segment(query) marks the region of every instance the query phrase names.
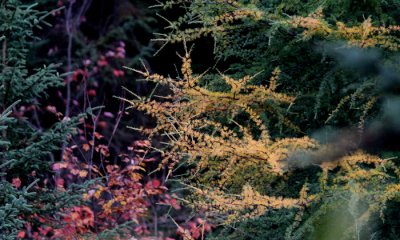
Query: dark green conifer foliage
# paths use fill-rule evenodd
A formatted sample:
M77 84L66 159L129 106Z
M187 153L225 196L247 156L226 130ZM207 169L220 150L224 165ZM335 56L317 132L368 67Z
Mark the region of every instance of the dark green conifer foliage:
M23 227L28 216L34 213L40 214L49 214L63 207L76 203L75 189L62 193L52 189L48 189L49 185L43 184L43 180L52 174L50 169L52 154L55 150L59 150L63 143L72 132L77 123L77 119L68 119L57 123L49 129L43 129L37 126L29 119L22 117L13 117L12 112L17 109L17 105L25 103L35 104L35 98L46 97L45 92L48 88L62 86L62 79L56 71L57 64L51 64L47 66L40 66L32 70L27 68L27 60L30 53L30 46L36 40L33 34L33 28L50 25L43 20L50 13L34 10L37 4L29 5L24 5L18 0L1 0L0 5L0 29L1 51L0 88L0 132L1 137L0 144L0 235L0 239L15 239L17 232ZM19 178L22 182L22 186L18 188L10 183L13 178ZM34 170L36 174L31 174Z

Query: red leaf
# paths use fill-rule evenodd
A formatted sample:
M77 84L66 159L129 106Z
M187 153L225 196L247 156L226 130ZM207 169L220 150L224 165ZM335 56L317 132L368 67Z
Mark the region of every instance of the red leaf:
M82 79L87 77L87 72L85 70L79 69L75 71L74 72L72 78L73 81L77 81L82 80Z
M17 238L21 238L19 239L25 238L26 234L25 232L21 230L22 231L19 231L18 235L17 233Z
M104 56L101 56L99 60L98 59L97 64L99 67L103 67L107 65L108 65L108 63Z
M96 90L93 89L89 90L88 90L87 94L88 92L88 96L93 97L95 97L97 93L96 94Z
M13 178L12 181L12 185L16 188L20 188L21 186L21 180L18 178Z
M116 69L114 69L113 72L114 76L117 77L123 77L124 75L124 71Z

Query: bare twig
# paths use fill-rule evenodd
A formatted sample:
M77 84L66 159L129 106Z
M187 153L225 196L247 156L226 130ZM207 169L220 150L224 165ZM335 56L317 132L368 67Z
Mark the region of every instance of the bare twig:
M66 30L68 38L67 57L67 71L69 74L72 70L72 45L74 33L79 27L82 18L90 6L92 1L93 0L84 0L76 16L73 16L72 11L75 0L70 0L68 7L66 10L65 23ZM70 117L71 93L71 83L72 77L70 73L67 77L67 97L66 102L65 117Z
M4 38L2 48L2 62L3 66L6 66L7 49L7 40L8 39Z
M75 2L74 0L70 0L69 3L68 7L66 10L66 17L65 22L66 32L68 37L67 58L67 72L69 73L72 71L72 47L73 33L74 27L72 21L73 16L72 15L72 11L73 5ZM71 74L69 74L68 73L66 85L67 89L67 97L66 102L65 117L69 117L70 113L71 93L71 82L72 78Z

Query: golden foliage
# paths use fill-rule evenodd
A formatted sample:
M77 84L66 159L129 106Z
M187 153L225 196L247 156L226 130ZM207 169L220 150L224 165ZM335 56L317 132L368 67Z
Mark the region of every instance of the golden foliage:
M257 192L249 185L245 185L240 195L227 194L220 190L208 190L196 189L195 193L201 200L195 204L199 205L206 209L207 212L210 217L215 216L225 216L224 223L230 223L245 219L259 216L264 214L269 209L273 209L297 207L298 208L305 206L309 203L309 198L299 199L286 198L278 197L264 196Z
M271 139L265 125L260 116L268 108L272 109L282 104L292 104L295 98L275 91L280 72L278 68L273 72L269 87L250 84L253 76L246 76L238 80L221 73L220 77L229 87L229 91L212 91L201 85L201 81L205 74L193 75L191 64L190 51L182 57L181 78L164 77L157 74L150 74L148 70L141 71L133 70L143 75L146 80L169 86L172 94L165 96L154 95L145 99L136 95L136 99L132 100L124 99L134 108L154 117L157 124L153 129L141 129L142 133L150 136L164 136L168 138L163 149L155 149L163 154L160 167L168 165L171 172L174 165L180 161L195 163L197 173L211 166L213 161L218 161L220 173L216 184L221 186L236 174L236 170L251 163L264 169L265 174L281 174L287 170L285 159L294 151L315 148L318 143L307 137L297 138ZM263 196L246 185L240 197L228 197L220 190L200 190L195 193L208 197L212 204L220 206L223 211L233 211L232 221L240 209L246 210L249 206L257 206L246 217L260 215L269 208L293 207L303 202L299 199L288 199L280 197ZM240 124L234 119L240 114L247 116L247 122ZM294 126L286 119L287 127ZM255 127L260 134L253 133ZM199 201L197 205L201 205L205 202ZM229 125L220 119L226 119Z
M295 98L276 91L281 70L277 67L273 72L268 87L251 84L252 76L236 79L221 73L220 78L229 86L229 91L212 91L202 85L204 74L194 74L191 65L190 52L186 52L182 59L181 78L171 78L136 70L147 80L168 86L172 90L172 95L127 100L133 107L148 114L156 119L158 125L154 128L141 130L143 134L167 136L168 140L165 144L165 148L158 149L162 154L163 160L160 166L185 160L196 165L195 175L203 170L213 169L214 178L208 188L194 188L199 200L195 204L206 209L208 214L223 218L223 222L229 223L246 218L259 216L269 209L297 207L299 210L292 227L297 228L302 220L306 207L313 201L323 201L337 193L351 193L351 199L340 196L349 202L350 210L359 210L356 205L363 196L370 206L359 218L365 223L372 212L380 209L388 200L399 197L400 188L386 171L387 166L399 175L397 167L376 156L370 155L361 151L353 152L356 147L350 149L346 156L332 154L342 145L328 144L320 147L317 142L307 137L297 138L272 139L261 117L267 111L287 127L299 131L299 129L277 111L276 106L284 104L293 104ZM194 10L170 24L171 33L155 40L167 42L185 42L194 40L206 35L212 35L219 44L231 44L223 38L229 35L231 30L242 26L240 19L252 20L254 24L262 23L269 27L273 25L301 29L304 41L315 37L334 40L343 40L360 47L380 47L395 51L399 49L398 33L400 26L374 26L371 18L367 18L360 25L351 25L341 22L331 23L325 19L321 8L305 17L294 16L289 19L275 15L268 15L255 7L244 7L240 2L219 0L210 2L226 5L213 12L218 15L205 14L200 16ZM252 165L258 167L263 174L279 175L288 171L287 160L292 153L311 152L318 148L317 159L312 159L312 153L304 166L319 165L322 169L320 188L313 191L319 194L308 195L305 185L297 198L286 198L274 196L265 196L256 191L248 184L244 185L242 193L235 195L226 193L225 188L240 170ZM344 97L325 122L331 121L342 108L354 99L357 93ZM358 127L362 129L367 114L377 101L376 96L366 102ZM201 1L189 1L193 9L200 8L202 13L206 8ZM246 113L247 122L237 121L237 115ZM187 2L178 0L167 4ZM259 134L253 134L256 127ZM343 141L350 144L354 142ZM299 166L303 164L293 164Z
M193 75L190 56L187 52L182 59L181 71L183 76L180 80L161 76L157 74L150 74L147 70L143 71L134 70L144 75L145 79L169 86L174 94L167 96L153 96L154 98L148 98L133 100L127 100L133 107L148 114L156 119L158 125L152 130L147 129L142 132L151 136L157 134L166 135L169 139L169 143L174 156L164 152L164 164L171 161L176 161L183 157L190 161L196 161L199 169L207 167L210 158L226 159L225 171L221 174L228 177L231 166L241 161L250 161L268 165L272 172L282 172L281 161L286 158L289 150L303 149L315 147L315 142L308 138L297 138L272 141L265 126L260 117L264 109L274 108L268 105L270 101L276 104L289 104L296 100L292 97L275 91L279 70L274 71L270 87L258 86L250 84L252 76L246 76L237 80L221 73L221 78L230 86L230 90L226 92L211 91L203 87L199 83L205 73L198 75ZM242 126L233 119L240 113L246 113L250 122L248 126ZM235 132L214 119L225 116L232 124L236 125L239 130ZM259 137L255 137L251 132L250 128L253 124L257 127L260 132ZM292 127L290 121L286 120L287 126Z
M171 33L167 35L163 34L157 34L161 37L153 40L168 43L172 43L188 41L192 41L204 36L214 35L212 36L220 35L224 35L237 21L245 19L251 19L255 21L263 20L264 12L256 8L252 7L251 8L237 1L214 0L207 3L201 1L173 0L165 3L161 3L156 7L161 7L165 9L177 4L187 3L193 6L198 6L203 7L207 5L211 6L215 5L224 6L224 12L216 16L211 16L205 15L199 16L195 14L187 14L172 22L164 18L169 24L168 28L172 29ZM191 23L198 23L200 18L203 26L190 27ZM189 27L183 27L188 25Z
M400 26L373 26L372 21L370 17L365 20L359 26L346 26L346 24L342 22L336 22L336 26L329 25L324 19L320 8L316 13L312 13L306 17L294 16L287 22L292 26L296 28L303 28L303 38L307 40L315 36L322 36L326 38L333 38L337 40L345 40L351 45L365 48L372 47L382 47L396 52L400 47L400 42L397 36L400 31Z
M321 7L307 16L287 16L281 16L274 13L268 13L258 8L252 4L244 4L237 1L232 1L216 0L205 3L204 1L172 0L155 6L164 8L168 8L175 4L187 3L193 10L173 22L164 18L169 24L168 28L172 31L168 34L156 34L160 36L153 40L164 42L164 46L168 43L186 42L195 40L205 36L212 36L223 50L225 46L230 44L226 37L233 31L242 28L241 20L251 20L254 25L260 24L264 25L285 26L290 28L303 29L302 36L304 40L308 40L314 37L319 37L341 41L345 41L352 45L366 48L371 47L379 47L395 51L400 48L400 41L398 37L400 29L400 26L374 26L370 16L358 25L350 25L339 21L332 23L328 22L324 17L323 10ZM203 13L211 10L213 15Z
M375 168L379 166L382 162L382 159L374 155L367 154L361 151L357 151L357 152L350 154L352 155L345 156L335 161L328 161L321 164L321 167L326 170L331 169L333 169L339 166L344 170L349 172L352 175L347 175L344 177L354 178L358 176L359 174L359 177L367 177L362 175L364 170L360 167L360 163L370 164L374 165Z
M145 67L144 71L133 70L141 74L147 80L170 87L171 94L164 96L153 94L149 97L140 97L133 93L136 99L126 101L134 108L154 117L157 124L153 129L141 129L142 134L165 137L164 147L155 149L161 153L162 160L159 167L168 166L171 174L176 163L186 161L194 166L192 177L195 179L203 170L212 169L217 176L209 182L211 186L204 188L192 187L198 199L193 203L198 207L206 209L207 214L226 223L230 223L245 218L255 217L264 214L267 209L296 207L300 210L296 221L300 222L301 214L311 202L322 200L324 191L342 188L351 191L351 182L357 182L358 189L369 189L368 183L377 179L388 179L381 169L384 163L380 158L360 151L352 153L334 161L322 159L311 163L320 165L323 170L321 186L322 193L308 196L306 186L301 190L298 198L287 198L276 196L265 196L256 191L248 184L244 184L242 193L238 195L228 194L223 190L232 180L239 171L251 165L261 169L262 174L281 175L287 172L290 163L287 161L293 153L320 151L334 151L329 144L322 146L309 137L295 138L272 139L261 116L265 111L274 112L275 106L294 103L295 98L275 91L280 73L278 68L273 71L269 87L251 84L252 76L246 76L236 79L221 73L220 77L229 87L227 91L212 91L206 88L202 81L206 73L193 74L190 52L186 51L185 55L181 57L182 61L181 71L182 77L176 78L166 77L156 74L151 74ZM333 182L328 181L331 170L340 168L340 172L333 177ZM385 195L387 199L392 198L397 188L393 185L392 195ZM236 118L241 114L246 116L247 122ZM293 125L289 122L281 121L289 128ZM377 206L371 204L371 208L381 209ZM255 128L259 134L253 133ZM367 212L363 217L368 218Z

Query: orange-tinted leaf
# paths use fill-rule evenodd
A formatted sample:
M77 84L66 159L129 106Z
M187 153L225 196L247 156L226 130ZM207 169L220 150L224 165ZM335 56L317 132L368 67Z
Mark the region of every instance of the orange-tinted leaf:
M85 144L82 145L82 149L85 151L89 151L90 147L90 145L85 143Z
M79 172L79 176L83 178L87 176L88 174L89 173L85 170L83 170Z
M96 139L100 139L103 138L103 135L99 134L101 133L95 132L94 135Z

